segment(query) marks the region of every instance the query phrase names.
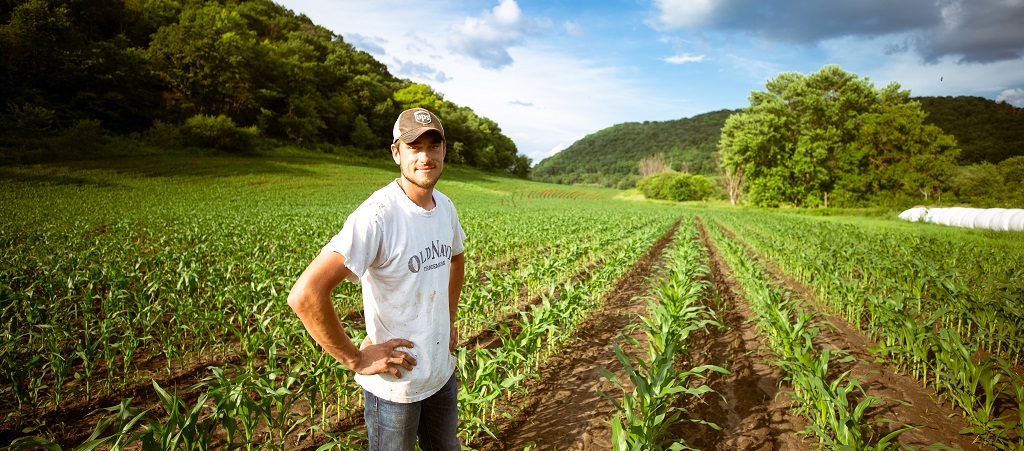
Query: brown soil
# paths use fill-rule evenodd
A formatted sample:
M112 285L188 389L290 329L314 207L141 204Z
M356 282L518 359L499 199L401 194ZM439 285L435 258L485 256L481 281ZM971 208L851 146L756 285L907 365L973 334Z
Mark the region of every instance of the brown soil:
M611 420L614 408L598 391L621 396L621 391L599 373L602 368L620 375L623 369L611 348L611 342L624 343L618 338L646 307L640 297L647 294L673 230L659 241L618 284L602 310L594 315L580 328L578 344L551 359L540 371L541 378L529 384L527 397L515 399L512 418L499 421L495 428L497 438L485 437L470 445L479 450L520 450L524 448L570 450L611 450ZM711 377L708 383L717 393L685 406L689 417L715 423L721 430L697 423L680 423L673 431L691 447L704 450L818 450L817 439L801 432L807 428L807 419L794 415L786 384L779 382L783 372L770 363L770 353L764 349L754 323L747 321L753 316L727 266L701 225L702 239L709 252L710 279L718 294L719 316L725 328L698 336L690 349L705 350L695 354L692 365L713 364L727 368L731 374ZM839 318L822 313L820 340L826 348L846 350L858 358L856 363L838 369L850 370L869 394L891 400L872 409L870 416L875 419L888 418L895 422L875 426L880 435L907 424L919 427L900 436L899 443L903 448L924 447L939 443L961 450L992 449L972 442L972 437L958 435L965 424L961 414L935 400L935 392L923 388L910 377L899 375L877 362L868 349L875 344ZM814 303L810 292L778 271L775 276L799 296Z
M601 368L621 375L623 368L610 346L623 332L645 310L645 301L641 297L649 292L651 278L662 261L662 253L671 240L673 231L661 239L652 249L618 284L602 310L589 319L580 330L578 345L555 357L541 371L541 379L530 386L521 410L513 418L498 425L497 439L485 438L472 446L482 450L520 450L530 446L540 449L578 450L611 450L611 431L609 423L614 414L612 403L599 395L598 390L621 397L621 391L599 373ZM729 368L733 374L713 379L710 385L726 399L711 395L695 405L685 407L691 412L688 417L709 420L722 427L722 433L698 423L682 423L676 432L690 445L699 449L748 449L811 450L815 444L794 433L804 428L802 419L792 416L786 396L776 397L779 372L764 362L758 351L757 337L752 325L744 320L750 315L741 303L732 302L728 283L716 269L714 279L719 291L729 294L725 303L730 307L720 318L726 326L724 332L702 336L690 348L700 350L694 364L712 363ZM642 337L634 335L642 343Z
M662 260L662 254L674 235L675 226L618 282L602 309L587 319L579 329L578 342L563 352L550 358L539 370L540 378L528 384L526 397L517 399L511 404L521 406L512 419L500 420L494 429L499 431L496 438L485 437L470 445L479 450L523 449L531 445L539 449L611 449L611 430L608 422L611 417L613 406L599 394L598 390L614 395L619 389L600 374L600 369L606 369L619 375L623 370L612 349L611 343L624 332L623 328L635 323L638 315L644 311L645 303L639 297L646 293L649 277L654 274L657 266Z
M989 450L993 447L974 443L974 436L961 435L957 433L968 426L961 409L954 409L949 403L938 403L936 391L922 387L920 382L905 374L899 374L880 362L869 350L879 345L839 315L833 315L819 303L811 290L782 272L773 265L767 264L773 275L800 298L809 301L807 305L815 309L815 313L819 315L821 327L817 339L824 347L833 351L844 350L856 357L856 361L841 367L842 371L850 370L850 377L859 380L866 393L889 401L872 408L870 417L876 419L886 418L894 421L886 425L879 424L876 429L882 436L904 425L918 427L901 435L898 441L904 448L929 446L939 443L963 450Z
M721 366L729 370L731 374L712 378L709 385L720 395L689 408L690 417L708 421L720 426L720 431L704 425L695 424L683 431L682 436L691 447L704 450L809 450L817 448L814 440L797 433L806 429L807 421L803 418L793 414L787 386L780 387L781 370L770 363L771 355L762 345L754 323L749 321L752 313L741 295L737 282L731 278L728 266L709 238L702 224L701 238L709 253L710 278L724 307L720 312L720 320L725 327L694 347L706 346L707 351L707 363Z
M581 325L577 342L558 355L552 356L540 370L540 377L528 383L526 397L514 397L508 409L512 418L500 419L494 427L497 438L486 436L469 445L481 450L521 450L525 448L571 450L611 450L611 420L614 414L611 402L599 395L598 390L621 398L621 390L601 375L601 368L620 375L624 372L610 345L616 341L628 352L634 352L621 337L645 310L643 295L647 295L675 231L675 226L614 286L603 307ZM780 384L781 371L773 365L750 319L752 315L728 267L701 225L702 239L709 252L710 280L714 285L719 299L713 300L724 328L695 336L689 348L696 350L689 365L713 364L727 368L731 374L711 376L707 383L717 392L684 406L688 417L710 421L722 429L690 422L678 423L672 431L690 446L701 450L817 450L816 438L799 433L807 427L806 420L793 414L786 384ZM872 418L889 418L896 423L878 426L881 434L907 423L920 428L901 435L900 444L905 447L920 447L938 443L965 450L992 449L973 443L970 437L957 434L965 425L961 413L935 401L935 392L921 388L920 384L877 363L868 349L875 344L840 318L822 313L820 340L827 348L846 350L858 358L856 364L847 367L870 395L909 403L888 402L871 410ZM61 444L69 448L81 443L95 426L95 418L84 415L96 407L116 404L116 397L106 397L57 413L51 413L46 422L66 422ZM221 360L175 369L158 379L163 387L184 386L188 381L201 379L207 363L230 363L230 357L222 356ZM136 397L135 406L152 407L158 402L149 384L138 384L124 395ZM812 293L777 270L776 278L814 306ZM339 431L360 429L361 418L335 418L329 429ZM293 445L295 449L313 449L325 440L319 433ZM476 346L485 346L496 337L486 331L465 341ZM7 442L20 434L0 430L0 441ZM642 333L634 332L633 336L644 344Z

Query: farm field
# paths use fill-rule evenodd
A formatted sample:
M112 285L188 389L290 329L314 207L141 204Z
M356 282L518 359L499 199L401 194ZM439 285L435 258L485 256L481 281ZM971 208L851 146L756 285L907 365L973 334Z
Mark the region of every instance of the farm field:
M1024 340L1024 244L1017 233L944 228L875 218L823 217L755 210L685 206L620 199L618 191L534 183L449 167L437 188L454 200L467 234L467 279L459 315L460 437L475 449L620 449L640 443L659 450L678 440L698 449L892 449L940 444L955 449L1020 449L1024 386L1020 369ZM348 371L317 349L286 304L287 289L358 204L398 174L392 165L295 156L287 158L215 158L121 160L0 169L0 446L77 448L216 449L232 446L260 449L361 449L361 396ZM363 326L358 287L345 283L335 294L336 307L354 336Z

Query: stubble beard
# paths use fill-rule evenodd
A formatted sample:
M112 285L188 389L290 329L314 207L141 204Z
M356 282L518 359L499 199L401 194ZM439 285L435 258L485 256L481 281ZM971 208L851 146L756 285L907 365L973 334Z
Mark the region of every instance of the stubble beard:
M440 177L443 168L435 166L434 170L438 172L436 177L423 177L419 180L413 177L411 177L403 169L402 174L403 178L410 183L422 189L429 190L433 189ZM415 168L413 172L415 175Z

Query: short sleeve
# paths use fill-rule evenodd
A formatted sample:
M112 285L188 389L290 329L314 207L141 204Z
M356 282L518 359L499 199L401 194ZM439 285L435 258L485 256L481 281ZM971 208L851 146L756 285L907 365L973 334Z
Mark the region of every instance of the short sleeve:
M454 234L452 246L452 255L457 255L461 254L465 251L464 242L466 235L462 227L456 210L450 200L449 200L453 226L454 230Z
M360 280L368 268L375 264L383 247L383 218L380 210L383 206L365 203L350 215L345 222L340 232L331 239L323 249L338 253L345 257L345 265Z

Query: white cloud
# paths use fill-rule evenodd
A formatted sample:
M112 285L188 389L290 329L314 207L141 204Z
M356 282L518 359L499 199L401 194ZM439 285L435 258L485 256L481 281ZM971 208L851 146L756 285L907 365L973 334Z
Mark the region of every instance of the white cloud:
M394 67L392 69L395 74L399 76L408 78L425 79L437 82L444 82L449 80L446 74L431 65L412 61L405 61L396 58Z
M386 55L385 47L386 41L380 37L370 36L366 36L356 33L352 33L342 37L348 42L358 49L363 50L377 56L382 56Z
M579 23L575 21L565 21L563 25L566 33L574 37L580 38L585 36L586 32L583 26Z
M835 1L801 0L654 0L656 18L648 24L659 31L686 29L693 32L722 32L766 39L778 42L812 47L826 40L852 36L868 40L884 36L913 34L904 47L932 64L946 56L955 56L963 63L983 63L1019 59L1024 55L1024 2L1017 0L853 0Z
M654 4L659 11L659 15L656 21L649 24L657 29L691 28L703 25L708 21L715 10L715 6L713 0L655 0Z
M550 155L552 149L561 149L589 134L618 123L666 117L678 118L683 115L670 112L679 105L661 95L659 86L646 87L638 80L628 79L626 73L586 60L550 49L517 48L510 50L516 63L496 72L474 64L458 68L458 82L441 84L439 88L447 100L471 107L477 114L496 120L503 132L515 142L519 151L536 162ZM642 118L635 116L641 103Z
M432 87L446 99L474 110L477 114L494 120L515 143L519 151L537 162L589 134L621 122L672 119L683 117L679 103L664 92L666 87L644 82L632 68L610 68L603 62L585 59L575 52L557 47L550 37L539 39L550 21L530 16L512 0L490 3L497 6L481 13L466 12L464 4L440 0L427 6L422 3L398 3L394 0L345 1L347 14L337 14L330 2L310 0L286 0L317 23L342 35L377 36L386 56L378 58L392 73ZM452 40L463 40L471 38L482 41L482 47L498 49L494 54L507 58L507 64L495 70L473 53L451 51L448 46ZM391 11L404 9L430 27L397 27Z
M910 52L885 54L885 47L898 37L882 37L870 40L849 37L822 42L821 48L826 52L825 60L840 65L844 70L855 73L861 77L868 77L875 86L881 87L893 81L899 83L902 88L911 90L911 96L945 96L970 95L992 98L1007 90L1024 82L1024 59L1007 60L983 64L962 64L958 56L947 55L930 64L922 64L919 56Z
M509 48L521 45L532 24L524 18L521 10L515 0L501 0L501 2L490 11L486 11L478 17L466 17L462 23L452 27L448 42L455 52L476 59L483 68L498 69L512 64L513 60L508 52Z
M663 59L663 61L673 64L683 64L695 62L699 62L704 61L705 55L696 55L688 53L681 54L666 58Z
M1015 106L1024 108L1024 89L1015 88L1005 90L999 94L996 99L997 102L1004 101L1007 103Z

